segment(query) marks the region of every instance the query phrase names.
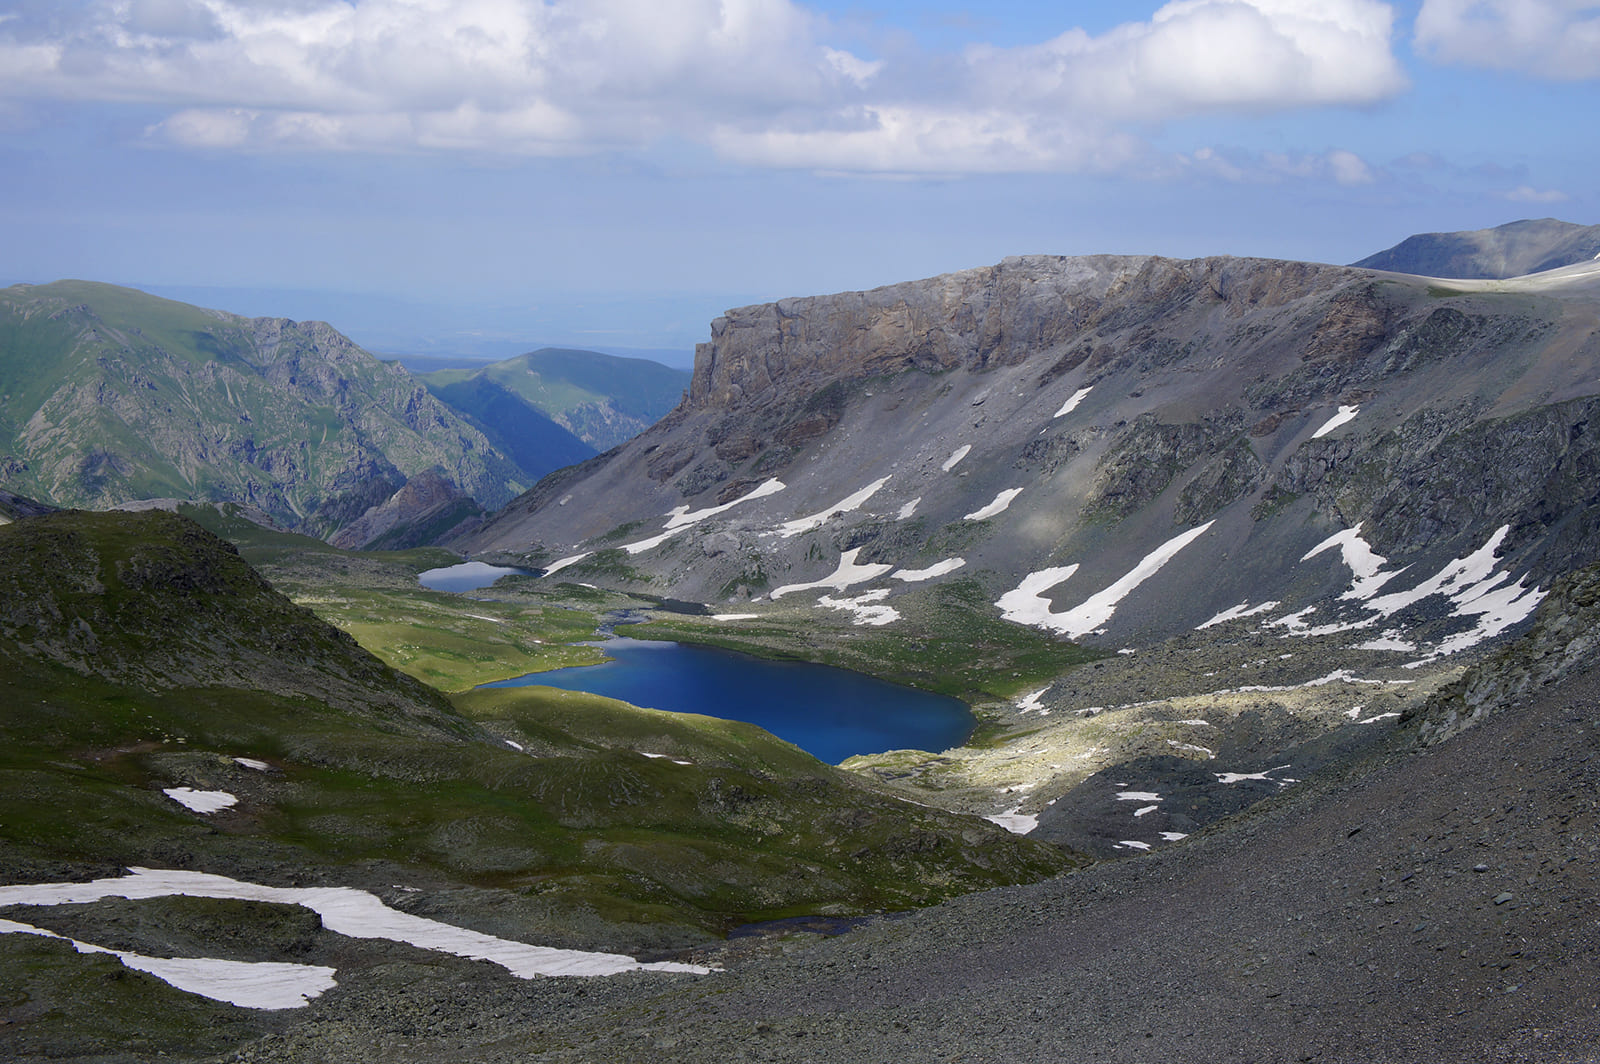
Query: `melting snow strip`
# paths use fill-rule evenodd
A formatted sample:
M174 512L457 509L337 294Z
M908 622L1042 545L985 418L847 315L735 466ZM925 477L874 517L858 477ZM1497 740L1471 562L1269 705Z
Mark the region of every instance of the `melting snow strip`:
M0 934L13 933L28 934L68 941L78 953L112 955L128 968L151 974L180 990L242 1007L265 1010L299 1008L336 985L334 968L283 962L244 962L205 958L158 958L94 945L62 936L52 931L9 920L0 920Z
M663 532L647 539L623 545L623 549L630 554L637 554L655 547L683 531L712 517L716 516L744 503L773 495L786 489L786 485L775 478L770 478L747 494L727 503L691 512L686 505L677 507L668 513Z
M245 757L236 757L232 759L243 767L258 771L269 771L271 767L267 762L256 759Z
M946 472L950 471L969 454L972 448L970 444L964 444L955 450L946 460L941 467L941 471Z
M1023 488L1014 488L1001 491L990 504L976 511L964 515L964 520L975 521L981 521L998 515L1008 509L1010 505L1022 492Z
M238 800L233 794L222 791L201 791L186 787L164 788L163 793L168 797L196 813L209 814L234 806Z
M1336 414L1327 421L1313 434L1312 439L1316 439L1325 436L1345 424L1353 420L1358 414L1359 406L1340 405Z
M775 601L783 596L794 592L818 589L829 589L842 591L855 584L862 583L888 573L894 566L881 563L857 565L856 560L861 548L856 548L842 553L836 570L827 577L813 582L784 585L770 592L769 597Z
M1024 835L1028 834L1038 826L1038 816L1020 814L1020 805L1002 813L985 816L984 819L1000 826L1013 834Z
M859 626L883 626L900 619L902 615L894 608L880 603L889 593L888 588L864 593L854 598L834 598L826 595L819 598L818 605L828 608L854 613L854 623Z
M1281 603L1277 601L1269 601L1251 608L1247 602L1241 603L1217 614L1197 627L1196 630L1204 630L1231 620L1246 618L1267 612L1278 607Z
M470 959L491 960L522 979L537 976L598 976L638 970L704 974L708 968L673 962L644 963L623 955L537 946L499 938L389 908L379 898L365 891L346 887L280 888L242 882L214 874L173 870L156 870L134 867L126 877L102 879L86 883L30 884L0 887L0 906L79 904L114 896L134 900L173 896L221 898L301 905L320 914L325 928L348 937L386 939Z
M945 575L963 568L967 564L964 558L957 557L941 561L927 568L918 570L899 569L890 574L890 578L908 582L919 582Z
M785 538L789 538L817 528L833 517L859 509L866 501L889 481L890 477L886 476L877 480L829 508L811 515L791 521L779 526L777 533Z
M1081 389L1065 402L1063 406L1054 414L1052 418L1059 418L1073 411L1092 390L1092 386Z
M565 568L577 563L590 556L591 551L563 558L553 563L544 570L543 577L551 576Z
M1040 594L1064 581L1076 571L1077 565L1030 574L1017 589L1004 595L996 603L1005 619L1041 627L1074 638L1096 631L1113 616L1122 600L1162 568L1185 547L1209 530L1214 522L1207 522L1169 540L1143 558L1133 570L1111 585L1073 609L1062 613L1051 612L1049 600Z

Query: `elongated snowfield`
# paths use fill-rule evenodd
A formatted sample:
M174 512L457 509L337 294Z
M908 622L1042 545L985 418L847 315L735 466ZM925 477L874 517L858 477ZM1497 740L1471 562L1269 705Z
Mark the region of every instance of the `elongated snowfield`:
M519 977L550 976L597 976L639 970L704 974L709 968L671 962L643 963L623 955L544 947L503 939L391 909L371 893L348 887L283 888L247 883L208 873L135 868L125 877L80 883L30 884L0 887L0 905L49 905L91 903L113 896L134 900L176 896L234 899L301 905L318 913L327 929L353 938L385 939L466 958L492 961Z
M781 537L790 538L820 527L832 518L858 509L888 482L891 477L885 476L875 481L825 510L780 525L777 531Z
M15 921L0 920L0 934L13 933L29 934L68 941L79 953L112 955L127 967L153 975L180 990L243 1007L264 1010L277 1010L302 1007L336 985L335 968L280 962L244 962L205 958L159 958L99 946L68 938L51 931Z
M1207 522L1171 539L1143 558L1137 566L1122 578L1073 609L1062 613L1054 613L1042 593L1063 582L1076 571L1076 565L1030 574L1017 589L1001 597L996 604L1006 619L1048 629L1075 639L1100 628L1113 616L1123 599L1162 568L1185 547L1209 530L1213 522Z
M772 591L769 597L774 601L788 594L801 591L821 589L844 590L855 584L865 582L888 573L894 566L885 563L863 564L859 565L855 562L861 548L856 548L842 553L835 572L817 581L780 586Z

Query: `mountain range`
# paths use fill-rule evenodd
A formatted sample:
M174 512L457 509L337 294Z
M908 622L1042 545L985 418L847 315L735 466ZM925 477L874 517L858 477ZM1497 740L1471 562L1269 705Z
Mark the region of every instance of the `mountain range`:
M325 323L239 317L104 284L66 280L48 285L18 285L0 292L0 481L17 493L63 506L102 507L151 498L233 501L254 507L281 526L335 539L347 546L420 543L478 519L551 470L589 457L595 450L500 381L534 361L541 366L534 390L560 416L612 443L681 393L680 374L652 363L581 352L547 352L426 385L400 367L380 362ZM455 398L456 406L435 397L428 387Z
M480 600L418 590L415 575L447 553L362 554L246 523L240 504L106 513L53 512L29 464L0 493L0 901L0 1043L15 1059L512 1060L1055 1060L1584 1061L1600 1037L1596 922L1600 664L1600 261L1591 256L1514 277L1447 278L1404 271L1394 269L1224 257L1032 256L883 288L738 307L714 322L682 400L643 432L556 470L482 520L447 517L460 492L445 462L408 472L386 502L299 525L358 545L435 538L472 557L530 568ZM968 699L979 725L963 747L868 754L828 767L752 727L531 687L443 692L418 681L453 657L465 677L497 654L539 658L605 619L644 621L634 632L855 667ZM453 439L481 459L537 399L617 422L625 404L550 385L568 353L537 352L429 386L466 399ZM169 957L283 963L321 972L315 993L272 1012L223 1004L147 974ZM94 411L195 392L196 310L153 340L163 371L26 386ZM144 335L58 299L15 317L25 340L68 319L81 346L115 341L126 368ZM517 978L535 942L611 952L614 978ZM1511 268L1582 251L1574 226L1525 222ZM428 926L431 940L339 932L348 889L392 928ZM1412 247L1466 247L1463 271L1509 261L1484 234L1438 234ZM318 327L223 319L261 349L266 335L337 347ZM249 362L295 391L275 354ZM225 398L245 385L214 368Z

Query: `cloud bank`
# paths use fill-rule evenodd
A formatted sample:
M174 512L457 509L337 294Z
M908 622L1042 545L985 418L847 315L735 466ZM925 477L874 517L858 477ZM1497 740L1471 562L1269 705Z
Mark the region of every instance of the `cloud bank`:
M860 172L1111 171L1138 160L1150 128L1204 114L1265 114L1293 108L1372 105L1405 90L1406 79L1393 53L1394 9L1380 0L1172 0L1149 18L1094 35L1072 28L1043 43L1012 48L972 47L960 55L863 54L838 46L836 25L793 0L100 0L67 7L24 2L14 17L0 21L0 100L48 99L153 105L166 113L148 132L153 139L188 147L231 150L462 151L552 155L635 149L670 140L706 145L737 164ZM1365 163L1329 156L1339 181L1360 182ZM1428 1L1440 26L1446 9L1491 6Z
M1416 20L1416 42L1421 53L1443 62L1510 71L1559 80L1576 80L1600 77L1600 3L1593 0L1425 0Z

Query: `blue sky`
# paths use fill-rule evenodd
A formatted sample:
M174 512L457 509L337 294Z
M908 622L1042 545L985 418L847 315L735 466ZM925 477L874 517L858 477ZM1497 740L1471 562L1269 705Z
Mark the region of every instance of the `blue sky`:
M78 277L134 284L245 313L327 318L373 347L445 350L488 340L688 349L723 308L752 301L880 285L1031 253L1241 254L1349 262L1416 232L1487 227L1527 216L1599 223L1600 2L1572 0L1175 0L1169 4L743 0L0 0L0 283Z

